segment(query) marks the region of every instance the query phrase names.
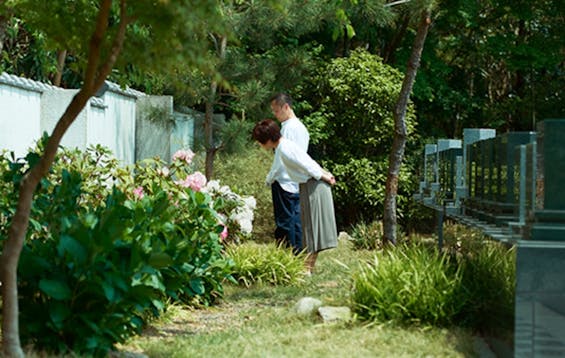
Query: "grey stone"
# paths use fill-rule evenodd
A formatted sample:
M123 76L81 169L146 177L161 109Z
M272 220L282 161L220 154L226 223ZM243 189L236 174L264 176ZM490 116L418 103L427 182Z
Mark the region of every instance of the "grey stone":
M339 233L338 237L338 241L346 241L351 238L347 233L342 231L342 232Z
M319 315L320 315L325 323L335 322L340 321L350 321L352 317L351 310L349 307L336 307L326 306L324 307L319 307L318 310Z
M304 297L299 300L296 304L294 308L295 312L301 315L310 315L320 307L322 303L320 300L310 297Z

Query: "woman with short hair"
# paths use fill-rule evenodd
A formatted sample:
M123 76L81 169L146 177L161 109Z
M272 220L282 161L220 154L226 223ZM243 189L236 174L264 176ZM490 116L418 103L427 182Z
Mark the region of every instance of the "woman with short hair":
M256 123L252 134L254 139L266 150L275 150L275 156L279 157L291 179L299 184L301 215L303 230L303 241L306 245L307 255L306 264L307 274L311 274L319 252L337 246L337 234L331 186L335 184L335 179L333 175L325 170L294 142L283 137L277 124L272 119L266 119Z

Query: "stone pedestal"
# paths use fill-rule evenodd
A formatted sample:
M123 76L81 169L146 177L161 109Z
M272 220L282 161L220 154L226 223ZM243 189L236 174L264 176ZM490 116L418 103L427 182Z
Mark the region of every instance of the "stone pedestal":
M518 243L516 276L517 274L515 313L515 330L514 349L515 357L565 357L565 188L565 147L562 142L565 137L565 120L546 120L539 125L537 136L536 203L530 233L530 240L522 240Z
M565 281L564 277L565 263L565 242L529 241L518 241L517 263L514 346L514 357L565 357Z

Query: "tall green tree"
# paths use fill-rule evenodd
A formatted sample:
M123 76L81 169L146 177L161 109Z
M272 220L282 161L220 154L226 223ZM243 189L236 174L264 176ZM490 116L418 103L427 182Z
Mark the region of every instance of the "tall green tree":
M457 1L441 1L434 23L434 30L430 35L423 55L423 71L414 87L414 98L420 110L421 123L428 126L423 128L432 134L451 137L460 136L464 127L491 127L500 131L515 130L535 130L535 123L544 118L564 116L565 108L562 89L565 83L563 54L565 50L565 38L561 35L565 20L560 10L565 4L562 0L523 1L495 0L473 2Z
M398 182L406 145L407 135L406 115L412 90L416 77L420 63L421 56L424 46L426 38L431 22L431 13L434 6L434 0L424 0L420 2L415 1L415 11L419 16L419 20L411 54L406 69L401 89L394 110L394 136L392 146L390 153L385 192L383 223L383 239L385 243L396 244L397 238L397 220L396 199L398 191Z
M140 67L168 66L173 62L180 61L204 68L202 29L213 30L212 26L219 26L217 1L192 1L188 0L166 1L138 0L134 1L120 0L109 0L91 1L87 0L67 1L11 0L6 3L14 13L32 26L42 30L48 38L60 48L73 49L78 54L84 55L80 60L83 70L83 84L66 109L46 142L44 151L35 164L19 181L19 194L15 213L9 225L8 237L5 241L1 258L0 277L2 284L2 333L4 354L8 357L23 357L19 336L18 311L17 267L23 243L26 237L34 191L40 180L48 172L63 136L92 95L100 88L114 67L135 61Z
M317 47L309 42L301 44L299 39L319 30L324 24L324 19L335 15L327 9L331 1L306 2L295 0L273 1L221 1L221 11L223 20L230 29L231 37L223 33L209 33L211 42L210 61L217 70L213 76L184 69L179 69L179 81L173 81L173 94L177 97L190 97L189 104L198 106L204 110L204 141L203 146L206 153L205 168L207 178L213 178L213 164L216 153L223 148L226 143L218 140L219 134L213 123L214 114L223 113L230 120L256 120L266 115L267 100L274 91L288 91L300 86L306 73L310 70L319 51Z
M380 57L358 48L352 51L348 57L336 58L327 64L322 64L305 89L301 100L308 99L311 108L303 119L309 130L314 156L319 157L328 168L338 179L334 190L336 211L340 226L350 225L361 219L366 220L375 220L381 217L383 211L384 191L386 176L387 160L394 134L393 110L402 85L402 73L390 66L383 63ZM413 108L410 104L406 120L408 133L415 137L415 116ZM406 192L409 175L404 171L401 186Z

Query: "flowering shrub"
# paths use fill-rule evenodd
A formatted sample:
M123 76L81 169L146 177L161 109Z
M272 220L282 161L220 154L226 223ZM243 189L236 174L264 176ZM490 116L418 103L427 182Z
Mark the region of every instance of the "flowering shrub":
M225 185L221 186L219 181L213 179L201 190L207 193L219 203L217 209L221 214L220 218L222 223L227 226L228 231L226 236L232 241L239 242L243 239L247 238L251 235L253 227L254 210L256 209L256 202L255 198L251 196L243 197L231 191L230 187Z
M207 181L205 175L198 171L194 171L192 161L195 155L189 150L179 150L172 156L172 163L168 165L159 159L149 159L136 163L133 170L134 176L123 179L124 191L131 192L133 198L142 196L147 193L153 193L159 190L163 190L168 193L173 202L181 198L186 198L188 191L202 192L211 196L210 206L218 213L218 224L222 227L220 234L223 240L238 242L249 237L252 233L254 213L256 202L253 197L243 197L232 191L229 186L220 184L217 180Z
M207 183L204 176L191 168L193 155L188 150L178 154L169 166L154 158L124 169L103 147L94 147L85 152L64 150L59 153L49 174L42 180L35 193L31 214L28 237L23 247L18 275L21 300L21 334L24 342L33 344L38 348L58 352L72 351L97 356L106 355L113 345L140 331L149 317L161 313L167 302L210 305L223 294L223 281L231 278L232 259L224 257L222 240L250 233L252 216L252 199L242 199L227 188L213 182ZM31 152L24 158L16 160L0 155L0 242L7 236L7 225L11 219L17 200L17 188L23 175L37 160L38 154ZM220 191L209 190L218 186Z
M195 155L190 149L186 150L179 150L172 156L173 161L178 161L176 160L184 161L188 164L192 164L191 163Z
M206 184L207 180L205 176L200 172L195 172L195 173L188 175L187 175L185 179L180 181L176 181L176 184L180 185L184 187L189 187L193 190L196 191L200 191Z

